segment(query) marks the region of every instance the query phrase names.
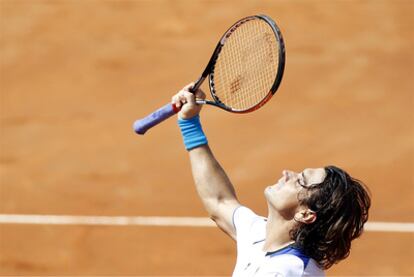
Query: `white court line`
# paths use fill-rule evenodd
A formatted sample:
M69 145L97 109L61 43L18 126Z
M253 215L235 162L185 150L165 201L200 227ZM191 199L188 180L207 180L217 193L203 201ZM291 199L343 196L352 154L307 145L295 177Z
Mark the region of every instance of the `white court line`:
M0 224L40 224L63 225L98 225L121 226L166 226L187 227L214 227L215 225L212 219L200 217L160 217L138 216L133 217L131 216L85 216L63 215L33 215L11 214L0 214Z
M11 214L0 214L0 224L36 224L59 225L95 225L118 226L160 226L183 227L214 227L215 223L211 219L203 217L168 217L132 216L85 216L63 215L33 215ZM365 223L364 230L372 232L414 232L414 223L384 222L372 222L374 221Z

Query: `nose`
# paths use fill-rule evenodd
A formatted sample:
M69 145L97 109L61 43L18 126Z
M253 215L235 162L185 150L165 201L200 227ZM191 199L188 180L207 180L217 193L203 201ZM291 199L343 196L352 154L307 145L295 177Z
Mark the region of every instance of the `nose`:
M287 182L291 177L291 175L289 170L283 170L282 175L283 173L284 181Z
M295 172L288 170L283 170L283 172L282 172L285 182L286 182L293 178L297 175Z

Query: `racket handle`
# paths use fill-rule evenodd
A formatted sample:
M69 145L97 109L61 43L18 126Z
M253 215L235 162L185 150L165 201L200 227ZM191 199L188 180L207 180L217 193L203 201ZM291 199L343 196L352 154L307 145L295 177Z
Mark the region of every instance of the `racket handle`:
M134 131L138 134L143 135L146 131L170 117L177 113L181 109L178 109L175 105L170 103L157 110L144 118L135 121L133 125Z

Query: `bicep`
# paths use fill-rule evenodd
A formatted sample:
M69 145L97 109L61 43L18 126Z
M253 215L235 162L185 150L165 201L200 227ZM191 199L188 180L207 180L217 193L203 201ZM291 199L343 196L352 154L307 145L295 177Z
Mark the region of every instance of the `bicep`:
M218 203L217 202L214 212L211 216L212 220L215 221L216 225L234 240L236 240L236 231L233 220L233 216L236 209L242 205L235 199L233 200L222 201Z

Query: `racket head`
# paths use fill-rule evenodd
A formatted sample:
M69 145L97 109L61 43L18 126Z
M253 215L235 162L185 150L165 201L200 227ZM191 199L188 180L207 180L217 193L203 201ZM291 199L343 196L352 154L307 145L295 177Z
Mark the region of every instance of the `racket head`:
M209 103L220 107L228 111L236 113L245 113L253 111L264 105L274 94L277 90L282 80L285 64L285 47L282 35L280 30L274 21L269 17L265 15L256 15L242 18L234 24L225 32L216 48L212 57L203 75L208 71L209 73L209 83L210 89L214 102Z

